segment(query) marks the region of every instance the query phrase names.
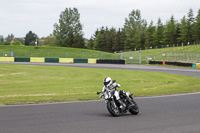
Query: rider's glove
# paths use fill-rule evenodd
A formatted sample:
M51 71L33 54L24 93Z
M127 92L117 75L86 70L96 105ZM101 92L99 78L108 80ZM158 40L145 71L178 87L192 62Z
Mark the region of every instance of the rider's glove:
M120 88L122 86L119 84L117 84L117 87Z
M99 98L103 98L105 96L103 94L99 96Z

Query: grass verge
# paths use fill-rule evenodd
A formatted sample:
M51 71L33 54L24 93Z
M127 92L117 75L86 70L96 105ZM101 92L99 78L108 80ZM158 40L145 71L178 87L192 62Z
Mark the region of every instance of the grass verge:
M37 47L31 46L20 46L4 45L0 45L0 56L3 56L3 53L7 53L9 57L10 56L11 56L10 54L13 49L14 58L15 57L33 57L58 58L78 58L85 59L89 58L104 59L119 59L120 57L120 55L119 54L115 54L93 50L84 49L65 47L60 47L42 46Z
M0 64L0 105L18 104L31 103L36 103L59 102L69 101L92 100L99 99L95 92L102 90L103 85L102 81L105 77L109 76L117 81L123 87L119 88L130 92L137 96L161 95L170 94L200 92L200 79L193 77L174 74L161 73L153 72L133 71L129 70L112 70L108 69L86 68L65 67L61 66L42 66L28 65L6 64Z

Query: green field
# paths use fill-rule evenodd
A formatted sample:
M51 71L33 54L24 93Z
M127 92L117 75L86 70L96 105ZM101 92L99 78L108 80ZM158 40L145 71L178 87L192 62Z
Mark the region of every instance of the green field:
M165 60L165 57L162 56L163 53L172 52L170 53L174 52L173 53L175 52L180 53L185 53L187 50L187 53L195 53L195 55L198 54L199 58L197 59L195 63L196 63L200 62L200 45L192 45L188 46L185 46L181 47L183 46L175 47L163 48L155 49L141 50L142 62L144 64L146 64L147 63L146 56L149 56L154 60L155 57L155 60ZM133 51L131 52L125 52L123 53L123 57L126 59L128 59L128 57L136 55L136 57L139 53L139 51ZM182 61L186 62L189 60L184 60Z
M180 75L151 72L124 70L96 69L98 68L80 68L57 66L44 66L28 65L6 64L0 64L0 104L3 105L13 104L36 103L59 102L69 101L92 100L99 99L95 92L102 90L103 84L102 82L105 77L109 76L117 80L117 83L121 84L123 90L129 91L135 95L133 96L149 96L154 95L175 94L179 93L200 92L200 79L193 77Z
M37 47L31 46L13 46L7 45L9 46L1 45L0 46L0 58L5 53L9 54L8 55L8 57L13 49L14 57L34 57L59 58L76 58L85 59L89 58L102 59L119 59L121 55L115 54L104 52L99 51L84 49L73 48L65 47L48 47L42 46L35 48Z
M99 51L84 49L73 48L65 47L48 47L42 46L35 48L37 47L31 46L10 46L0 45L0 57L5 55L5 53L9 56L13 48L15 58L16 57L35 57L64 58L77 58L84 59L88 58L103 59L120 59L121 57L121 53L114 54L112 53L103 52ZM172 52L176 52L180 53L180 52L184 54L187 50L187 53L195 53L194 55L195 55L199 56L199 58L194 58L198 60L193 60L194 64L200 62L200 50L200 45L192 45L190 46L184 46L165 48L155 49L143 50L141 51L142 59L142 64L144 64L148 63L145 56L149 56L153 59L158 60L165 60L165 57L162 56L163 53ZM139 63L139 51L133 51L129 52L123 52L123 60L124 58L127 62L134 63ZM129 60L129 56L134 58L134 60ZM189 61L186 59L187 60L182 60L185 62ZM191 59L191 57L194 57L190 54L189 54Z

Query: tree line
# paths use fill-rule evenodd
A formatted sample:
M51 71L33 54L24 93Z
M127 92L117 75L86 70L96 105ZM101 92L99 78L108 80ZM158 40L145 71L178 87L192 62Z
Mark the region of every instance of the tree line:
M90 49L109 52L131 50L136 50L140 49L171 46L196 43L200 44L200 8L198 11L197 16L194 16L192 8L188 10L190 11L179 21L175 20L173 14L170 19L164 23L162 21L159 17L158 21L154 24L153 20L148 24L146 20L142 18L140 10L132 10L131 12L125 20L124 25L120 28L116 29L115 27L110 28L102 26L102 27L97 29L91 37L90 39L85 39L84 34L82 30L82 25L80 22L80 15L77 8L66 8L65 11L61 12L59 20L59 23L55 23L53 33L47 37L39 39L37 35L31 31L27 33L24 40L17 39L22 44L28 46L37 44L42 45L58 46L65 47L86 48ZM5 38L0 35L0 44L8 45L14 37L12 34Z
M93 36L90 39L87 46L89 49L93 49L103 51L111 52L115 51L134 50L150 48L159 48L169 46L174 46L188 44L200 44L200 8L196 17L194 17L193 11L194 10L190 9L187 15L183 17L180 21L175 20L173 14L170 18L164 25L160 17L155 25L152 20L148 26L146 19L142 19L140 10L133 10L125 20L124 27L117 30L114 28L109 29L103 27L97 30Z
M34 33L31 31L30 31L26 34L25 38L16 38L13 34L9 34L5 39L1 34L0 37L0 45L19 45L32 46L36 46L34 45L41 43L38 41L40 41L39 37Z

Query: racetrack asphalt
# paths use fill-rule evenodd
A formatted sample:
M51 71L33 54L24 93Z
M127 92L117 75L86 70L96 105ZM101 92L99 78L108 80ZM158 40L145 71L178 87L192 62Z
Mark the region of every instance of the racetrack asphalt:
M40 63L22 62L0 62L0 64L14 64L31 65L36 65L53 66L61 66L78 67L93 68L97 68L114 69L121 69L130 70L147 71L157 72L170 73L179 74L184 75L196 77L200 78L200 69L188 69L187 67L185 68L167 67L158 66L146 65L131 65L127 64L125 65L107 64L94 64L76 63Z
M132 115L128 113L119 117L112 117L107 110L103 100L98 101L72 102L61 103L43 104L24 105L4 106L0 106L0 133L200 133L200 93L196 93L192 94L150 97L139 97L135 99L141 109L139 115ZM147 71L161 72L181 74L200 78L200 69L192 69L164 67L136 65L110 65L102 64L104 65L90 64L71 64L49 63L45 64L35 63L30 65L51 65L79 67L92 67L97 68L120 69Z

